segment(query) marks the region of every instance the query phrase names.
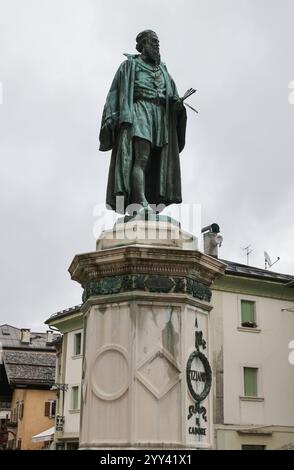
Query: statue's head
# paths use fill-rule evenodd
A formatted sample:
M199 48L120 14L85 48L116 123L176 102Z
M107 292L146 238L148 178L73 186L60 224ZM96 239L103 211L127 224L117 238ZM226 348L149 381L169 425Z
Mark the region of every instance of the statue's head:
M136 50L146 56L150 60L158 64L160 63L159 40L158 36L154 31L150 30L145 30L137 35L136 40L137 44L136 45Z

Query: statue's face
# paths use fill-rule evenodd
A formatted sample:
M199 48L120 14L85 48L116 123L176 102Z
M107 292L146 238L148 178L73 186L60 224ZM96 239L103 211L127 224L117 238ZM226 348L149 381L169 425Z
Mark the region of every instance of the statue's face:
M154 33L150 33L147 37L144 42L144 44L143 53L152 61L158 64L160 63L160 56L159 41L158 36Z

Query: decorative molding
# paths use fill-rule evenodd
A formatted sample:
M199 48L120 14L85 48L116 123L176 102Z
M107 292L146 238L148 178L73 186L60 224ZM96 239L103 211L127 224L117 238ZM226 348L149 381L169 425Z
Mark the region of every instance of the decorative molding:
M129 367L128 354L126 349L118 345L112 344L101 347L97 353L91 369L91 380L92 390L95 395L102 400L107 401L111 401L116 400L125 394L125 393L129 387L129 376L128 371ZM116 391L109 391L102 389L103 382L100 377L97 377L94 370L96 364L100 361L102 357L110 353L115 353L119 354L122 358L126 365L126 373L124 378ZM111 358L108 365L109 369L113 368L112 367L113 358Z
M159 400L169 392L181 379L181 372L179 366L173 357L164 347L158 346L138 365L136 377L147 389L150 392ZM150 371L155 370L154 365L150 369L150 364L158 360L161 361L165 361L169 369L169 379L165 384L163 381L163 376L159 377L152 377ZM172 372L174 372L174 376L172 379ZM148 372L147 374L145 370L147 368Z
M77 281L84 287L90 279L113 276L144 274L148 275L152 274L156 275L175 276L186 276L209 285L218 277L224 273L225 268L225 264L196 250L185 250L177 248L167 248L147 246L135 246L131 245L96 251L80 255L76 255L69 268L72 279Z
M130 302L134 302L138 305L152 305L156 304L161 305L179 304L197 308L202 314L206 315L213 309L212 305L206 302L205 303L190 296L180 293L162 293L156 294L139 290L135 290L128 292L123 292L109 296L108 295L92 296L86 300L84 304L82 304L81 309L86 318L89 315L91 308L96 307L100 310L100 306L105 309L105 306L121 303L128 306Z
M245 396L240 396L240 401L257 402L262 402L264 401L264 397Z
M83 302L86 302L91 296L95 296L135 291L136 290L148 292L167 293L181 293L190 295L192 297L208 302L211 300L211 289L207 286L188 277L179 277L159 275L131 274L126 274L128 275L103 277L99 279L93 278L86 283L83 295Z
M237 327L238 332L239 331L253 333L260 333L261 331L261 329L259 328L253 327L255 328L247 327Z

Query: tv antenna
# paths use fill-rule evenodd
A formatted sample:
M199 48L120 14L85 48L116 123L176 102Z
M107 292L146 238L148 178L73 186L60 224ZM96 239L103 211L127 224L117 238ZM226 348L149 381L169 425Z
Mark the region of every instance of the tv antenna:
M249 245L245 247L244 246L243 250L246 251L247 261L247 265L249 265L249 255L252 253L253 249L251 249L251 245Z
M265 265L265 269L269 269L270 268L280 260L280 257L277 257L276 261L272 262L270 257L268 253L265 251L264 250Z

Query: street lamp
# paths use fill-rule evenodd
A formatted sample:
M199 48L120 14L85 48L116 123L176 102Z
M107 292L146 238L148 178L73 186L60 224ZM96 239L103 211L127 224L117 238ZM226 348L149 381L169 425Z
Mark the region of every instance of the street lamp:
M55 383L51 388L51 390L58 390L59 392L62 391L62 413L60 416L59 413L56 417L56 425L55 427L56 431L63 431L64 421L64 391L65 393L68 389L68 384L62 383ZM60 398L60 392L58 395L59 395Z
M62 390L64 392L68 390L68 384L62 383L55 383L51 388L51 390Z

